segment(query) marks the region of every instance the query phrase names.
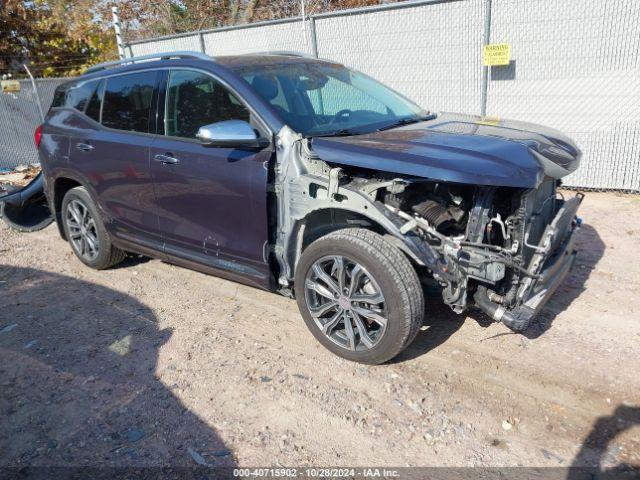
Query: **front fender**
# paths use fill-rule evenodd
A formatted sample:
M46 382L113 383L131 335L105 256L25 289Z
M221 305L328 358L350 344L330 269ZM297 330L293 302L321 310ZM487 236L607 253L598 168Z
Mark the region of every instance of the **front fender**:
M288 233L283 253L286 257L289 268L287 275L292 280L295 271L295 267L303 249L303 240L308 219L314 214L323 210L346 213L366 220L375 228L393 238L393 243L401 249L419 265L427 267L437 276L445 280L449 279L450 275L446 264L446 260L438 255L429 244L413 231L402 233L400 229L405 221L387 208L380 202L373 201L360 191L342 185L339 189L339 196L316 199L293 203L297 206L293 216L294 220ZM309 182L303 192L311 192L313 183L321 180L317 178L301 177L304 181ZM354 225L337 223L327 229L327 233L332 230ZM339 197L339 201L334 200Z

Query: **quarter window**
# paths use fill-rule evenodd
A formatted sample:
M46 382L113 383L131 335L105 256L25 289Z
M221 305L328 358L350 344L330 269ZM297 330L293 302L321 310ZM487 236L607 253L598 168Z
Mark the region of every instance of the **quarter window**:
M250 121L250 112L230 91L210 76L199 72L178 70L170 72L165 103L165 135L186 138L194 138L200 127L217 122L227 120L239 120Z
M64 106L64 104L68 87L66 86L60 86L55 90L52 102L51 108L65 107Z
M90 99L86 108L85 114L90 118L98 122L100 121L100 112L104 90L105 81L102 80L94 92Z
M62 107L73 108L83 113L89 99L96 89L99 82L98 80L76 83L57 90L55 93L52 107Z
M121 130L147 133L153 93L156 82L156 72L143 72L108 78L105 90L102 111L102 124L107 127Z

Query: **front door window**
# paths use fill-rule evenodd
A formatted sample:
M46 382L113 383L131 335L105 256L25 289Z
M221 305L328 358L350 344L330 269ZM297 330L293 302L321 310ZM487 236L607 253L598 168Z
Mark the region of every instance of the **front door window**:
M243 120L249 122L250 118L250 112L231 92L209 75L199 72L178 70L170 72L165 103L165 117L164 121L165 135L175 137L195 139L199 128L206 125L226 120Z

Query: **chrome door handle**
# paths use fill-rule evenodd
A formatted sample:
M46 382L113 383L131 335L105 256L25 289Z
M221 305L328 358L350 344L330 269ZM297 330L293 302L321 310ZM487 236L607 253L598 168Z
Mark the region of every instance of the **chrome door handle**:
M89 152L87 151L92 151L95 147L89 144L83 143L78 143L74 146L79 150L84 151Z
M154 160L164 164L178 164L179 162L180 161L176 158L172 156L163 154L157 154L154 156Z

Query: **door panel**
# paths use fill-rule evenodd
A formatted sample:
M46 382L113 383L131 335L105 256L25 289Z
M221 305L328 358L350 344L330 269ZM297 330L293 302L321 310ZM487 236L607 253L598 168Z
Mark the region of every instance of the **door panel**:
M192 254L215 267L242 270L248 269L246 273L252 275L264 275L266 271L264 256L264 244L267 239L267 216L266 197L267 171L264 165L269 159L271 152L267 151L259 153L221 148L208 148L194 142L158 137L151 147L151 165L155 186L156 209L167 253L181 255ZM174 158L179 162L171 164L154 159L158 155Z
M250 119L249 111L225 88L207 74L183 69L170 72L165 95L161 93L160 103L165 109L159 117L160 130L173 136L157 136L152 145L150 154L159 224L168 254L203 263L214 268L253 278L250 282L268 286L269 271L264 250L268 236L267 215L267 165L273 152L269 148L259 152L237 149L205 146L195 139L198 127L218 121L233 119Z
M149 128L152 106L157 97L158 72L141 72L108 78L93 95L86 108L85 116L78 115L80 125L71 137L70 148L70 157L73 164L88 180L105 214L106 226L115 236L156 249L162 250L162 236L159 232L150 162L150 149L153 138Z
M152 240L157 246L161 246L161 236L158 229L158 219L155 210L155 200L149 162L149 154L152 138L148 136L141 136L119 132L103 131L99 129L89 129L71 140L71 157L75 167L88 179L97 195L100 205L106 214L107 228L116 235L131 240ZM82 145L90 147L87 151Z

